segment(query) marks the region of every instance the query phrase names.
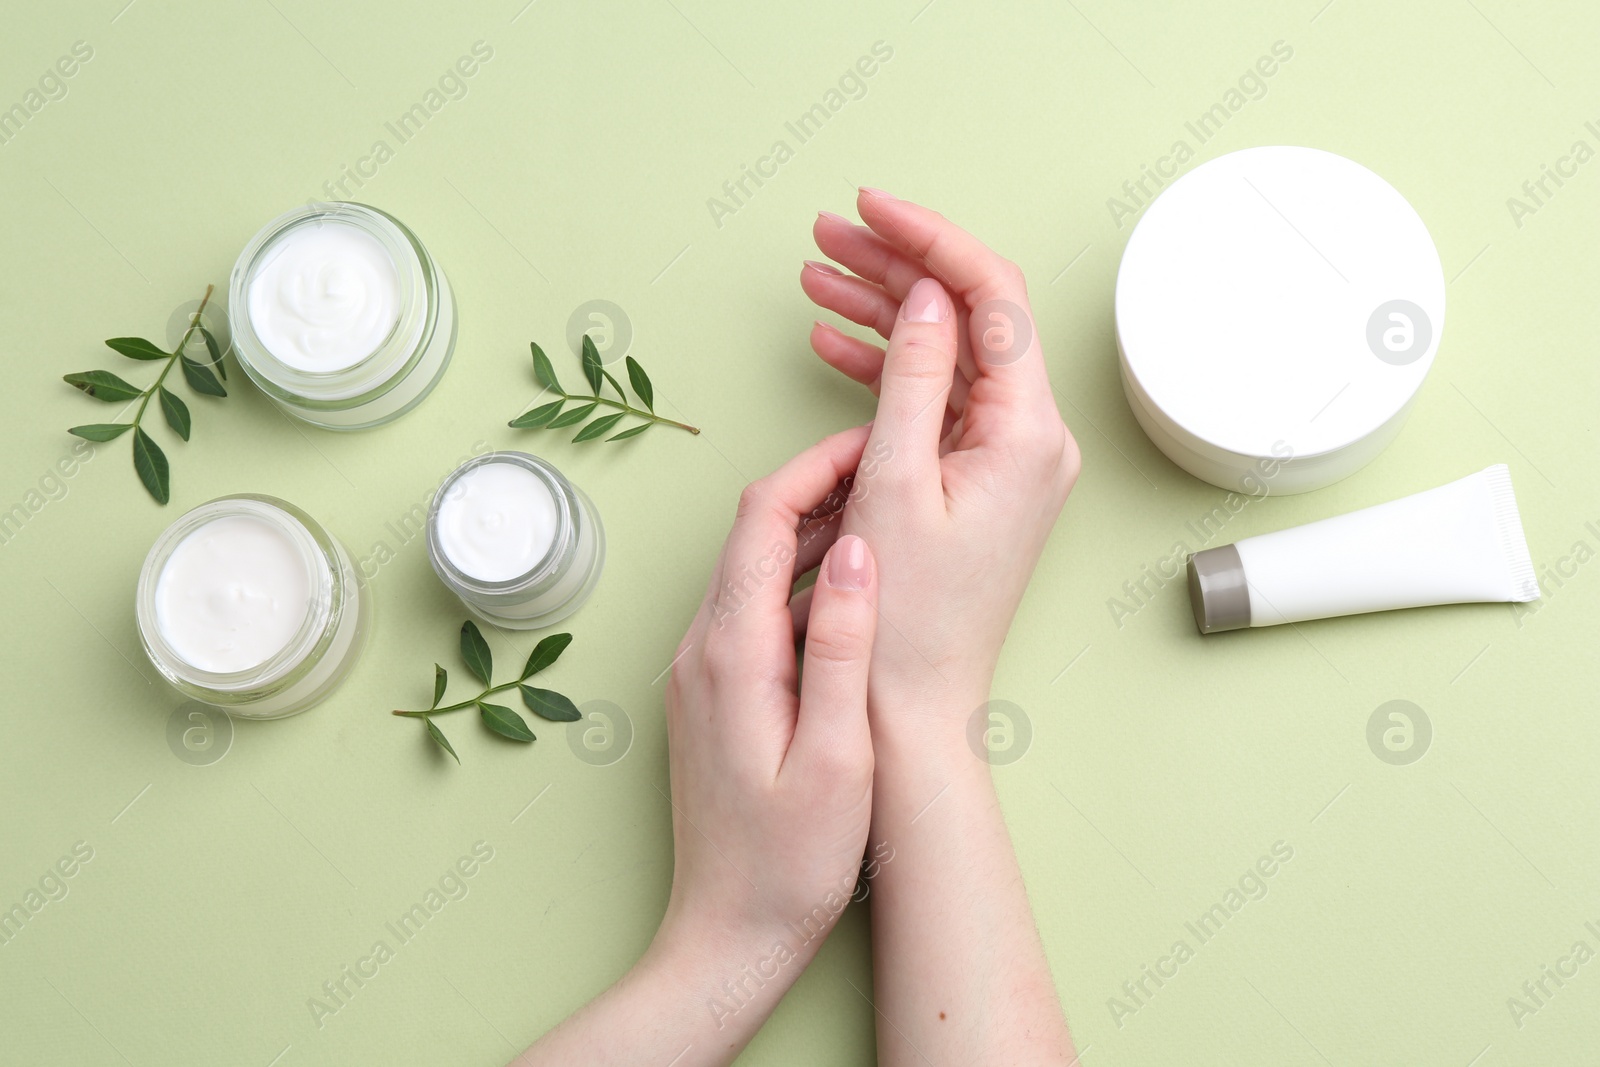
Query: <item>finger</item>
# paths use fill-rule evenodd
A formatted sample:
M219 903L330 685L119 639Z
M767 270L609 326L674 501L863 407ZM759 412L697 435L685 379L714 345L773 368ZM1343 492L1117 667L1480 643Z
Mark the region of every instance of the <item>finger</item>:
M930 278L916 282L903 305L887 349L880 385L880 399L872 433L873 444L884 442L896 458L894 481L906 481L937 493L942 491L938 477L938 449L956 366L955 324L951 297L938 282Z
M803 640L806 634L815 586L809 586L794 595L791 599L789 606L793 627L793 632L796 642Z
M886 339L891 332L901 301L889 295L879 286L841 272L827 264L809 260L804 263L801 273L802 288L815 303L858 324L875 330Z
M884 350L880 347L846 334L830 325L817 320L812 328L810 339L813 350L828 364L854 380L868 386L874 394L878 393L878 381L882 371Z
M868 427L859 427L829 437L789 461L776 472L749 485L741 496L737 516L726 545L723 567L712 608L712 630L727 629L733 633L733 643L745 649L771 649L773 636L787 628L787 607L798 549L798 529L802 519L824 504L858 465L868 437Z
M986 299L999 298L1026 301L1025 282L1018 268L979 240L935 211L876 189L864 187L858 192L858 208L865 223L883 240L914 261L971 306Z
M847 776L872 774L872 749L867 713L868 672L877 623L877 581L875 560L863 539L849 534L838 541L823 564L812 595L806 633L798 717L781 774L790 771L827 782L838 782Z
M862 217L882 238L921 260L932 275L940 279L972 314L968 329L971 346L977 354L975 383L979 378L992 379L1007 401L1036 396L1048 381L1027 294L1025 280L1019 268L934 211L865 187L857 198Z
M866 227L856 225L838 215L821 211L814 226L814 236L821 251L867 281L877 284L895 301L903 301L913 284L921 278L931 276L928 268L922 263L897 250ZM977 379L978 369L967 336L967 307L963 304L957 307L958 325L958 364L968 384ZM961 403L965 403L965 388L959 379L956 384Z
M857 225L837 215L822 212L814 224L813 235L820 251L863 279L881 286L896 301L902 300L916 281L929 275L928 269L920 260L900 251L866 227Z
M848 484L843 483L809 516L803 517L797 530L797 550L791 578L795 580L816 568L838 537L842 524L843 506L849 493Z
M843 333L830 325L819 321L814 324L810 337L812 348L824 361L854 380L866 385L875 396L880 392L879 385L885 353L884 349ZM947 406L947 425L959 417L965 407L971 386L968 376L958 364L958 373L952 376L952 387Z

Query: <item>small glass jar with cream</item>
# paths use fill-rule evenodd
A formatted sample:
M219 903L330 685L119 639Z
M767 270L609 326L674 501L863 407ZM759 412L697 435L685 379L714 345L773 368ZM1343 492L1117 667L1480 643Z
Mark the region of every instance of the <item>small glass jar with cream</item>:
M179 692L240 717L277 718L305 710L328 696L355 664L365 636L368 598L359 591L355 569L345 549L314 519L284 501L267 496L239 495L211 500L180 517L157 540L143 563L136 595L136 619L142 643L153 665Z
M394 420L421 402L443 375L452 353L456 332L454 301L447 279L415 234L389 214L359 203L312 203L275 218L250 241L234 265L229 292L235 356L250 378L284 411L307 422L333 430L362 430Z
M550 464L525 452L504 451L488 453L464 463L444 481L431 504L426 525L430 562L440 578L473 612L489 623L512 629L532 629L550 626L576 611L587 600L603 569L605 546L603 527L591 501Z

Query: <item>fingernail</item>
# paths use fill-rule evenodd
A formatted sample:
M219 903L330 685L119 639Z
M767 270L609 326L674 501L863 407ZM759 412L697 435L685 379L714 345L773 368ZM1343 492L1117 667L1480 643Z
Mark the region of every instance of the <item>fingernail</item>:
M827 574L830 586L841 589L858 590L865 589L870 580L865 543L859 536L847 535L840 538L829 555Z
M902 317L909 322L928 323L943 322L948 316L950 308L949 300L942 286L932 278L922 278L914 284L902 306Z
M826 211L818 211L819 218L848 225L855 225L845 217Z
M863 186L859 187L859 191L869 196L881 199L892 200L897 199L887 192L876 188Z
M823 274L838 276L842 274L840 270L830 264L817 261L805 260L804 265L809 268Z

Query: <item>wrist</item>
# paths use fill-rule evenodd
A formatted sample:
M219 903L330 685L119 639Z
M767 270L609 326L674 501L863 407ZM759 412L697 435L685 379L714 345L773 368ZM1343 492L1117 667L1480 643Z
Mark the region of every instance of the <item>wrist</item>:
M669 905L667 914L636 970L692 999L711 1029L723 1034L738 1030L754 1032L814 957L831 926L818 930L804 924L730 923L711 911L693 911Z
M869 712L876 768L893 776L903 771L922 771L933 769L947 774L970 769L974 761L987 768L981 743L989 720L985 711L988 697L987 679L959 684L923 681L914 685L876 687L870 695Z

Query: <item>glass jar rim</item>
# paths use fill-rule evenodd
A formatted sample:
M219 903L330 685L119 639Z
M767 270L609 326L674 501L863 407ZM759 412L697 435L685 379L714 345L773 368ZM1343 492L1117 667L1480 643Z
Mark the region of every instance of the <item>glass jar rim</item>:
M136 619L141 638L154 665L169 681L222 694L235 695L269 687L284 681L309 659L337 621L334 603L337 556L330 539L318 523L286 501L259 494L240 494L216 498L196 507L172 523L157 539L145 559L138 580ZM177 547L192 534L215 520L242 514L265 522L286 535L300 552L311 582L306 615L289 641L265 661L236 672L216 672L200 668L184 659L162 635L156 613L156 593L162 571Z
M237 258L229 283L233 350L247 373L269 395L303 406L345 408L367 403L396 386L422 357L437 314L438 284L429 254L414 234L394 216L364 203L337 201L313 201L277 216L256 233ZM354 364L333 370L311 371L289 365L275 356L257 334L249 313L249 288L266 257L288 233L305 226L320 226L328 222L355 227L378 241L393 262L400 285L400 310L393 327L381 343Z
M476 595L491 597L525 594L530 597L557 581L576 553L576 525L580 512L573 488L560 471L543 459L525 452L505 450L486 453L465 461L441 483L430 504L426 524L430 557L443 579ZM444 549L438 533L438 517L441 505L461 478L480 467L492 463L507 463L529 471L550 490L557 512L556 529L550 546L540 560L524 573L502 581L486 581L469 574L456 565Z

